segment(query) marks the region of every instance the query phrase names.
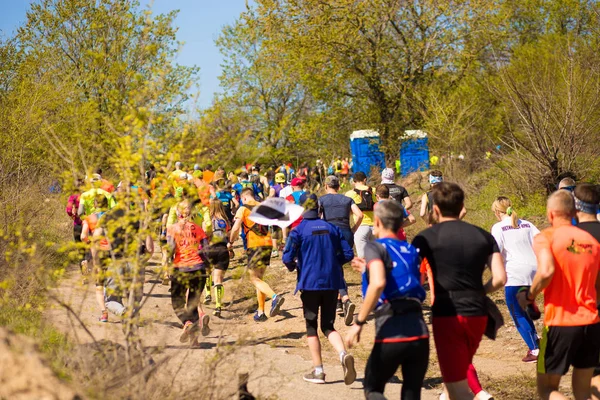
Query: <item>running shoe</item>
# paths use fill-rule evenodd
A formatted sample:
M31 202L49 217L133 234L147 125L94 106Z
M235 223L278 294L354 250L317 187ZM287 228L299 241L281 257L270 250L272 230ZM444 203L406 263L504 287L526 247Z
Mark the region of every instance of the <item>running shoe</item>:
M323 373L316 374L314 370L311 373L304 375L303 379L307 382L318 384L324 384L325 382L325 374Z
M527 363L533 363L537 362L538 358L538 356L533 354L531 350L529 350L526 355L522 360L522 362Z
M338 299L337 301L336 312L338 315L338 316L342 317L344 315L344 311L343 304L341 300L342 299Z
M493 396L487 392L483 390L482 390L475 396L475 400L494 400Z
M265 313L263 313L259 315L258 311L256 311L254 316L253 318L255 322L264 322L268 320L268 319Z
M205 305L209 305L211 303L212 299L212 298L210 294L208 294L205 296L204 303Z
M201 331L202 336L208 336L210 333L210 329L209 325L210 319L209 315L205 314L203 314L200 319Z
M354 360L353 356L349 354L345 354L342 360L342 364L344 375L344 383L347 385L351 385L355 381L356 377L356 371L354 365Z
M213 315L220 318L221 316L221 307L217 307L217 309L216 307L213 313Z
M285 298L284 298L280 295L276 295L272 300L272 302L269 317L273 318L274 317L280 314L280 308L283 304L285 302Z
M189 339L193 329L193 323L190 321L188 321L184 324L183 331L180 336L179 339L181 343L185 343L190 340Z
M105 310L103 312L102 310L101 318L100 316L99 321L104 323L108 322L108 312L109 311Z
M277 258L279 257L279 253L278 250L273 250L271 254L271 258Z
M354 315L355 309L356 306L349 300L344 303L344 321L346 325L347 326L351 326L353 322Z

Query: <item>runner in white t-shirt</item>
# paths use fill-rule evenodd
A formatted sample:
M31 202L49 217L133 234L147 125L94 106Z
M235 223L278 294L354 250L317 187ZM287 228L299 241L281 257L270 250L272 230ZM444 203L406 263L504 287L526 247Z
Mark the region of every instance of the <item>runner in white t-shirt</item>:
M492 210L499 221L492 228L491 232L496 240L505 262L507 277L507 282L505 286L505 297L507 306L517 329L529 348L528 353L522 361L527 363L536 362L539 351L537 334L533 322L526 312L518 305L517 294L522 287L530 287L537 268L537 262L533 247L533 239L540 231L531 222L520 219L512 207L510 200L506 197L501 196L496 199L492 206Z

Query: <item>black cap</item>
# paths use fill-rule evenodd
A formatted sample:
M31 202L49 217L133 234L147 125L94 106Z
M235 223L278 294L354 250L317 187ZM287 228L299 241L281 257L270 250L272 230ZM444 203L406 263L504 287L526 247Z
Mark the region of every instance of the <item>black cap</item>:
M305 193L303 194L302 194L299 200L300 204L303 208L304 207L306 211L310 210L314 210L318 209L318 198L315 194L311 193Z

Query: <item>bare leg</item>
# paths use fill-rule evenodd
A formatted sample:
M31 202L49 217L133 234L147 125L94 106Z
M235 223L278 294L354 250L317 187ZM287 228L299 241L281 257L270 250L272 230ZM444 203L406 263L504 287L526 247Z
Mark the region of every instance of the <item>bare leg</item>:
M307 339L310 352L313 363L313 366L317 367L322 365L321 351L321 347L319 337L317 336L309 336Z
M346 351L343 340L341 336L337 331L334 331L329 334L328 339L331 344L337 352L338 354Z
M95 289L95 295L97 303L100 308L102 312L106 311L105 301L104 296L104 287L102 286L96 286Z
M561 375L555 374L537 374L537 380L538 394L542 400L566 400L567 398L558 391L559 386L561 378Z
M592 379L591 383L592 387L591 389L592 395L592 400L600 400L600 376L597 376Z
M591 385L594 369L592 368L586 369L582 369L576 368L573 370L572 381L572 386L575 400L586 400L590 399L592 394Z

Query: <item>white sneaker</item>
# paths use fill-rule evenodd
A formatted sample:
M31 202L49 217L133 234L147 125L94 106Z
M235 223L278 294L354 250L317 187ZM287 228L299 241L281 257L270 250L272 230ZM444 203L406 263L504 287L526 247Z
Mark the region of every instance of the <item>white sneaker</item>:
M273 250L271 254L271 258L278 258L279 256L279 252L277 250Z
M493 396L484 390L480 391L475 397L475 400L494 400Z

